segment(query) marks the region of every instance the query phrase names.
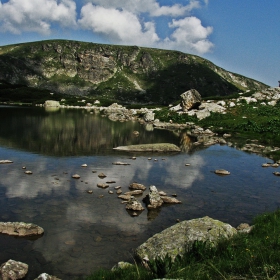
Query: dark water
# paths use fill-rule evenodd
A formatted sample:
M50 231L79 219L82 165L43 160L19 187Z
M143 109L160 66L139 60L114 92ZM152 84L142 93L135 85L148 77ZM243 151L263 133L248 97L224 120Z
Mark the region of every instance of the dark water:
M58 276L63 279L75 279L100 267L110 268L120 260L132 261L132 251L152 235L176 223L176 219L185 220L207 215L235 226L242 222L251 222L254 216L265 211L275 210L280 205L280 178L271 174L276 169L262 168L261 164L271 160L252 154L248 154L226 146L214 146L194 152L188 152L191 143L185 134L160 130L151 131L151 127L146 127L136 122L118 123L84 110L61 110L54 112L47 112L40 108L8 108L0 107L1 122L0 133L0 159L9 159L15 163L0 165L0 220L32 222L39 225L45 229L45 234L40 238L33 240L0 235L0 264L10 259L24 262L29 265L28 279L33 279L43 272ZM130 217L114 190L114 186L121 186L124 193L131 182L138 182L147 186L154 185L170 195L176 193L182 204L164 207L157 211L143 211L139 217ZM156 154L132 154L116 152L111 148L122 145L157 142L169 142L181 145L185 152L177 154L162 155ZM223 177L215 175L212 171L221 168L229 170L232 175ZM112 180L117 181L106 190L98 188L96 184ZM131 163L127 166L112 165L116 161ZM32 171L33 175L25 175L23 166ZM82 177L78 181L70 177L77 173ZM97 175L102 171L107 178L100 179ZM134 136L135 129L140 132L139 138ZM93 190L93 194L88 194L86 190ZM107 190L113 190L115 194L109 194ZM136 156L136 161L130 158ZM85 163L89 166L81 167ZM185 166L186 162L192 165Z

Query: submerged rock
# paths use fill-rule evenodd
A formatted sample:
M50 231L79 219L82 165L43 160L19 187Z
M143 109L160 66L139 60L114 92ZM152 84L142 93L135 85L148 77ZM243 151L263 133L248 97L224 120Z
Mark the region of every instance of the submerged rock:
M173 260L178 255L182 256L184 253L189 251L196 240L204 241L214 246L221 238L230 238L238 231L230 225L206 216L206 217L185 221L176 224L153 236L135 250L135 256L141 260L146 257L151 260L159 257L163 258L168 254Z
M0 233L16 236L25 236L40 235L44 233L44 229L37 225L31 223L17 222L0 222Z
M28 271L28 265L24 263L16 261L10 259L5 263L3 263L0 267L0 279L7 280L11 279L12 280L21 279L25 277Z

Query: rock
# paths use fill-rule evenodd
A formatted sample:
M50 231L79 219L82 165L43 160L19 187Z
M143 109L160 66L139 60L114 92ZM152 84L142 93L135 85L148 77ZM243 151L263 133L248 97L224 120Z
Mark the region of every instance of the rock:
M126 205L126 209L128 210L139 211L143 211L144 209L142 205L135 197L131 196L130 197L130 198L127 203Z
M81 178L80 177L80 175L76 174L72 175L72 178L77 179Z
M115 186L114 189L116 190L121 189L121 186Z
M55 276L50 275L46 273L44 273L40 274L36 279L33 280L60 280L62 279L58 278Z
M178 255L183 256L183 254L191 249L193 243L197 240L206 242L212 246L216 245L219 240L225 238L230 238L238 231L230 225L206 216L206 217L185 221L176 224L153 236L135 250L135 256L141 260L145 257L147 257L152 260L158 257L163 258L167 253L173 260Z
M113 180L112 180L110 181L106 181L107 184L112 184L117 182Z
M173 197L163 196L161 196L161 200L162 199L164 203L169 204L181 204L182 202L177 199Z
M143 199L149 210L150 209L154 209L159 207L163 204L163 200L161 196L160 196L158 191L156 187L152 185L149 189L150 190L148 195Z
M17 222L0 222L0 233L16 236L25 236L40 235L44 233L44 229L42 228L37 225L31 223Z
M29 175L33 174L33 172L29 170L25 171L24 173Z
M201 96L198 91L194 90L196 89L192 89L180 95L181 99L182 97L181 104L182 110L186 112L192 109L198 108L198 107L201 103Z
M253 227L246 223L242 223L236 228L239 233L250 233L252 231Z
M97 187L105 189L104 188L110 187L109 186L109 184L105 183L99 183L98 182Z
M87 164L82 164L81 167L87 167Z
M280 176L280 172L274 172L272 173L276 176Z
M179 147L173 144L167 143L156 143L154 144L141 144L137 145L121 146L113 148L115 150L127 151L142 152L179 152L181 151Z
M135 195L139 195L143 194L143 190L132 190L134 191L125 192L124 195L130 195L134 196Z
M217 169L219 170L215 170L214 173L220 175L230 175L230 172L226 170L222 169Z
M137 183L133 182L135 183L130 184L129 188L133 190L142 190L142 191L146 190L146 187L142 184Z
M131 195L120 195L117 197L123 200L129 200L131 197Z
M46 100L44 104L45 107L60 107L60 103L58 101L50 100Z
M116 193L119 195L123 192L122 191L121 189L117 189Z
M159 195L162 196L167 196L167 194L165 192L161 191L159 191Z
M131 165L129 163L119 162L114 162L111 164L116 165Z
M93 190L87 190L87 193L92 194L93 192Z
M133 267L133 265L127 262L120 261L122 262L119 262L114 266L113 267L111 270L114 271L120 269L124 269L129 267Z
M99 179L100 178L103 178L108 177L103 173L102 173L98 174Z
M114 192L110 190L108 192L109 194L113 194Z
M4 164L13 163L13 161L9 160L0 160L0 164Z
M140 132L139 134L139 131L133 131L133 135L138 136L139 136Z
M21 279L25 277L28 271L28 265L24 263L15 261L10 259L5 263L2 264L0 268L0 275L1 275L0 279L7 280L11 279L12 280Z
M263 162L262 167L269 167L273 164L269 163L264 163Z
M155 112L154 114L152 111L148 111L148 112L144 114L143 118L145 122L150 122L154 121Z
M176 112L182 110L182 106L179 104L173 107L170 107L169 110L172 111Z

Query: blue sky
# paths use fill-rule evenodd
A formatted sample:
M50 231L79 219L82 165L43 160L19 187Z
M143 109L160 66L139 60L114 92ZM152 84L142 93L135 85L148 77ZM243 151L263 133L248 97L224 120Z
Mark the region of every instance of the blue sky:
M0 0L0 45L4 45L49 39L65 39L101 43L142 46L177 50L201 56L211 61L222 68L260 81L274 87L278 86L278 80L280 80L280 0L157 0L15 0Z

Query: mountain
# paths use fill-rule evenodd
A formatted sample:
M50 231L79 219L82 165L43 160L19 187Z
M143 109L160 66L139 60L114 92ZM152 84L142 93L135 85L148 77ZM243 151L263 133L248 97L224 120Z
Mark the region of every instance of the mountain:
M261 90L269 86L255 80L227 71L200 57L175 51L146 48L135 46L117 46L65 40L49 40L0 47L0 82L9 84L48 90L52 92L82 96L89 95L94 97L115 100L130 103L147 103L168 104L176 101L183 92L193 88L199 91L203 97L212 96L224 96L247 90Z

